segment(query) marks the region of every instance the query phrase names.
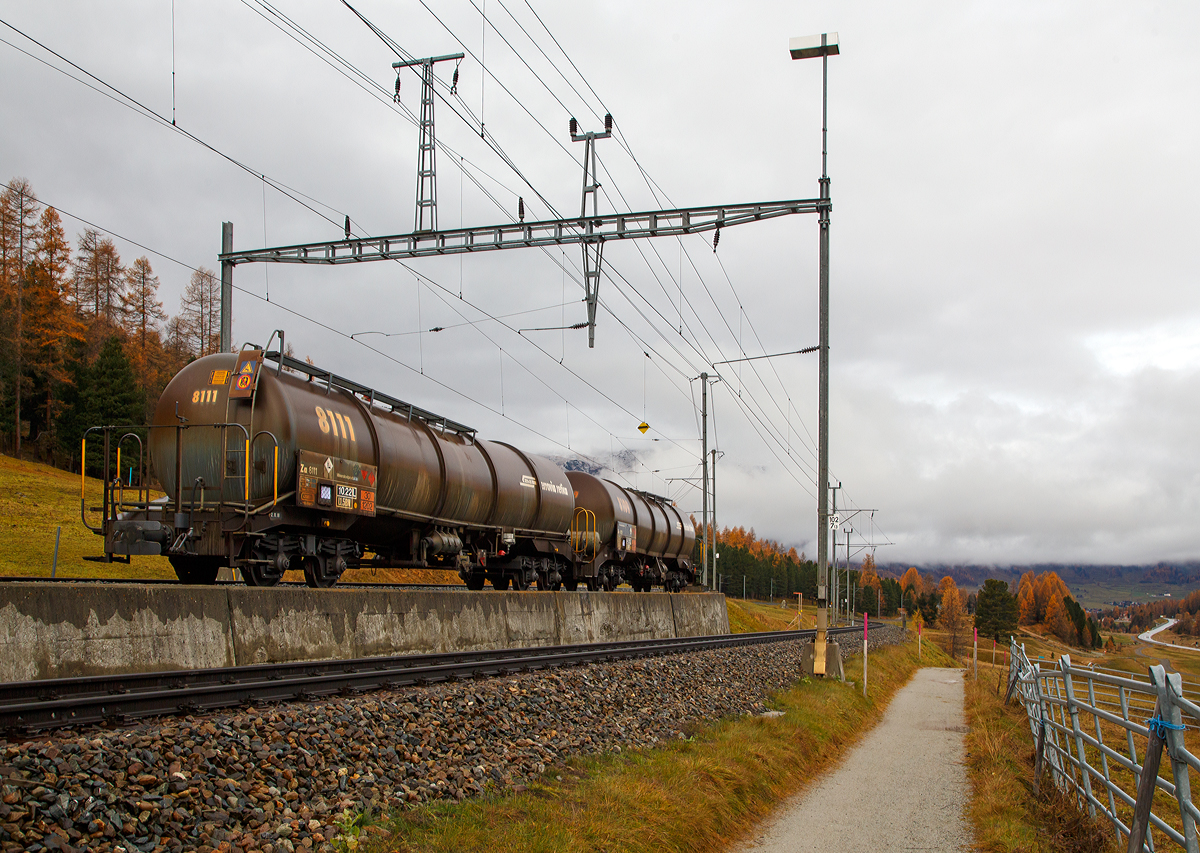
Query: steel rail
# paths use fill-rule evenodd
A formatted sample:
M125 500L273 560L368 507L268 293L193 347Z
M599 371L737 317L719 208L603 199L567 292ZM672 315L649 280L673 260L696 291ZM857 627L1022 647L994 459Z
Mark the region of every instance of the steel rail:
M52 584L84 584L107 585L126 584L142 586L188 586L184 582L176 579L153 578L149 579L128 578L64 577L8 576L0 576L0 586L7 584L35 584L39 583ZM336 590L377 589L396 589L468 591L466 585L461 583L391 583L380 581L341 581ZM218 580L206 586L249 588L243 581L227 580ZM279 581L274 588L289 587L308 588L304 581Z
M195 713L250 703L304 700L335 694L353 694L370 690L492 676L552 667L727 647L813 639L814 631L788 631L594 643L576 645L363 658L349 660L290 662L234 667L0 683L0 730L25 732L181 713ZM862 628L850 627L830 631L834 633L858 633Z

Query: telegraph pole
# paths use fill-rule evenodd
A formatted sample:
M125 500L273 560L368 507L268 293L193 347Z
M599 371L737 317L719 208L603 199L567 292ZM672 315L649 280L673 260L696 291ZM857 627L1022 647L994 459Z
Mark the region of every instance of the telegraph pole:
M718 452L715 448L709 452L712 458L711 465L712 493L712 507L711 518L713 531L712 536L712 568L714 575L716 572L718 555L717 544L716 507L716 465Z
M822 33L819 37L792 38L789 48L793 60L820 56L822 60L822 173L819 183L820 190L818 203L819 231L819 420L817 485L818 495L818 597L816 623L817 633L814 645L814 674L824 676L828 618L828 490L829 483L828 466L829 290L829 234L831 203L829 178L827 172L827 63L829 55L839 53L837 34Z
M702 548L702 585L708 586L708 512L709 480L707 436L707 390L708 376L707 372L702 372L699 377L702 384L702 409L701 413L702 429L702 530L703 537ZM713 571L713 578L715 582L715 565Z

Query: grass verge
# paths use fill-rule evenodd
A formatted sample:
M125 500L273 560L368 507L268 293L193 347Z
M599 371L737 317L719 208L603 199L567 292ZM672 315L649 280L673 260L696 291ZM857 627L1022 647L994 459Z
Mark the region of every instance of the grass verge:
M795 621L796 613L793 601L793 608L782 607L777 603L769 603L746 599L725 598L731 633L747 633L785 630L796 627ZM812 628L815 618L809 607L802 615L801 622L804 628Z
M1078 809L1075 800L1062 794L1049 781L1049 774L1044 774L1040 792L1033 785L1033 745L1025 710L1019 704L1002 705L1004 668L981 664L978 678L965 678L966 714L969 730L966 740L968 773L973 791L970 814L975 830L977 849L989 853L1088 853L1114 850L1113 827L1107 822L1091 819Z
M879 720L893 695L920 666L951 665L947 656L926 647L923 660L918 660L915 641L872 653L869 699L849 684L809 679L774 697L772 705L785 714L772 718L744 717L724 720L700 730L689 740L657 748L569 761L566 765L552 768L522 793L488 796L459 803L422 806L375 817L347 847L370 853L483 850L530 851L718 851L744 835L783 800L805 787L821 769L827 768Z
M86 562L82 557L103 554L103 540L82 525L80 514L80 476L45 465L0 455L0 575L13 576L50 577L57 526L62 528L56 577L175 578L175 574L165 557L134 557L131 565ZM98 479L88 478L85 492L89 507L100 505L104 486ZM90 514L90 523L99 524L99 512Z

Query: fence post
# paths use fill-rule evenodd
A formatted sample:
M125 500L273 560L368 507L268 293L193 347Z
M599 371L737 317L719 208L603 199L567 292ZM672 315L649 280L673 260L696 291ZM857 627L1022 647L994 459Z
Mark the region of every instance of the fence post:
M1044 718L1039 720L1039 727L1037 741L1035 763L1035 787L1040 793L1041 779L1043 768L1046 728L1046 726Z
M1096 815L1091 786L1091 769L1086 759L1084 742L1079 721L1079 711L1077 706L1071 673L1071 660L1069 655L1063 654L1060 661L1060 670L1062 674L1075 743L1076 754L1089 815L1093 819Z
M53 558L51 578L55 578L56 574L59 550L62 526L57 527Z
M1134 811L1130 826L1128 853L1142 853L1144 843L1147 834L1152 803L1157 784L1157 777L1163 749L1163 743L1157 728L1152 728L1149 733L1148 745L1139 780ZM1155 665L1149 668L1151 680L1157 688L1160 682L1165 680L1165 669L1160 665ZM1160 689L1154 712L1154 717L1159 717L1164 706L1163 693Z
M1189 768L1186 762L1181 756L1186 750L1181 711L1174 698L1182 696L1182 680L1179 672L1165 674L1164 682L1155 684L1164 700L1164 709L1159 715L1170 724L1181 728L1167 728L1167 751L1171 761L1173 778L1176 788L1175 792L1179 805L1186 849L1190 853L1198 853L1198 844L1195 820L1185 804L1191 805Z
M1030 672L1031 676L1033 697L1037 705L1039 727L1039 735L1043 743L1043 758L1044 756L1044 743L1047 732L1047 724L1046 720L1047 708L1042 690L1040 664L1032 664ZM1060 782L1052 774L1052 780L1057 786L1061 786ZM1052 760L1051 764L1052 770L1057 769L1055 764Z
M1004 705L1007 706L1016 686L1020 676L1016 666L1015 639L1010 636L1010 644L1009 667L1008 675L1009 679L1004 699Z

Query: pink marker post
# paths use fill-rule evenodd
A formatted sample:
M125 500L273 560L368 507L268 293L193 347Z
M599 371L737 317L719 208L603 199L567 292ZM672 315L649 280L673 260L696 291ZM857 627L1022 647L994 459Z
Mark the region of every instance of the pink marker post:
M864 609L863 618L864 616L863 627L863 696L866 697L867 693L868 659L868 614Z

